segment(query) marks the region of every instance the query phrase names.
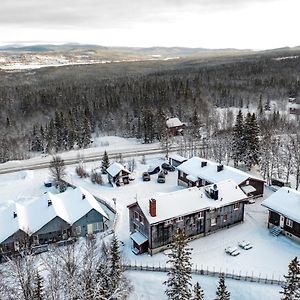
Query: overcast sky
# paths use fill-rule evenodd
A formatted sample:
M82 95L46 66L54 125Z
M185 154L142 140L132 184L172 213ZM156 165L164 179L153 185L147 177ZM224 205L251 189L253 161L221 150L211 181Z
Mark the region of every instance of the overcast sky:
M0 43L56 43L73 42L98 44L108 46L175 46L217 48L241 48L262 49L300 45L300 16L300 0L1 0L0 11Z

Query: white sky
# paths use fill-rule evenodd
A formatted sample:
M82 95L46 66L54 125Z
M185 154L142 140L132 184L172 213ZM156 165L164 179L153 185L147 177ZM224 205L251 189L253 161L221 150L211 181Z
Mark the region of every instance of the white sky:
M0 11L0 43L59 43L72 42L98 44L106 46L174 46L216 48L240 48L263 49L300 45L300 16L300 0L1 0Z

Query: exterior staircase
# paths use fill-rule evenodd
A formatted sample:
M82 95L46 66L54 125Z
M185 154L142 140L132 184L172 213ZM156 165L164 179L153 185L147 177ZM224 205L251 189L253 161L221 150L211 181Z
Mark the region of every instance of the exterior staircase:
M279 226L274 226L270 231L271 234L275 237L279 235L282 231L282 228Z

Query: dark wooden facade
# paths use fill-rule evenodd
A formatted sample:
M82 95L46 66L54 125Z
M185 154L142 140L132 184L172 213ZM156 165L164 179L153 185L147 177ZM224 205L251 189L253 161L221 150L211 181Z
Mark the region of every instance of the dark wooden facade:
M297 241L298 242L300 242L300 224L294 220L290 219L283 215L279 213L272 210L269 210L268 224L268 228L272 228L273 226L277 226L281 227L283 233L287 236Z
M197 186L198 187L205 186L211 184L215 183L214 182L210 182L205 180L206 179L199 178L195 181L193 181L187 178L188 174L187 174L182 171L178 171L178 185L189 187ZM259 197L263 196L264 190L264 181L262 180L257 179L249 177L248 179L239 184L239 188L246 185L250 185L252 186L257 190L251 194L254 197Z
M147 250L151 255L170 247L173 237L178 229L182 229L189 240L195 239L210 234L223 228L227 228L244 220L244 202L240 201L229 205L224 206L211 210L200 210L183 216L175 217L171 219L161 221L156 223L150 224L137 203L128 206L129 210L129 218L130 232L133 233L138 231L148 238L148 249L144 248L140 253L144 252Z
M128 184L129 182L129 175L130 173L125 170L121 170L117 175L113 176L109 174L108 175L108 179L109 181L112 185L117 184L115 185L120 186L124 184Z

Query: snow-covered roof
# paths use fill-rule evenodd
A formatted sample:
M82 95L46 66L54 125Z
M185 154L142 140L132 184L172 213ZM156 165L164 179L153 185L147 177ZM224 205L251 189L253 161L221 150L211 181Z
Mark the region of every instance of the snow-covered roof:
M184 157L178 154L171 154L170 153L169 158L175 160L179 162L182 162L187 161L187 158Z
M130 236L132 240L136 242L139 245L141 245L145 243L148 239L147 237L146 237L138 231L135 232Z
M287 187L283 187L274 193L269 197L263 201L261 205L277 212L298 223L300 223L300 192L290 188Z
M177 167L178 170L183 172L189 175L203 179L209 182L213 183L229 179L233 179L237 184L240 184L249 178L257 179L262 181L262 180L247 173L232 167L223 165L223 170L218 172L217 169L218 164L214 162L199 158L200 157L193 157L188 160ZM201 167L201 162L207 162L207 166Z
M60 194L55 194L49 193L49 196L52 202L52 205L57 213L60 217L71 225L80 219L90 211L94 209L106 218L108 219L107 215L102 208L99 203L94 197L93 195L86 190L80 187L70 190Z
M149 198L138 201L138 205L139 205L150 224L193 213L198 211L225 206L238 201L246 200L247 196L242 191L233 180L228 180L217 183L218 195L218 200L214 200L207 195L206 190L209 190L214 185L209 185L205 187L194 187L169 193L158 193L151 198L156 200L156 217L152 217L149 212Z
M251 185L243 185L245 186L241 186L241 188L246 194L251 193L256 191L256 189Z
M107 171L107 173L114 177L118 174L121 172L119 171L124 171L128 173L128 174L132 173L124 167L124 166L117 162L112 163L109 167L108 167L106 171Z
M178 127L183 125L183 123L178 119L180 118L175 117L173 118L171 118L167 119L166 124L168 128L174 127Z
M86 190L80 187L77 188L65 191L64 193L58 194L49 193L39 197L31 198L30 200L15 204L4 210L0 211L0 243L4 241L9 237L19 230L22 230L30 235L35 233L52 220L57 217L59 217L71 225L80 219L90 211L94 209L106 218L109 218L93 195ZM51 201L51 205L47 205L49 200ZM14 218L14 212L18 215Z
M0 244L4 241L19 230L20 229L18 213L19 204L15 204L5 209L0 211ZM14 213L17 213L16 217L14 217Z

